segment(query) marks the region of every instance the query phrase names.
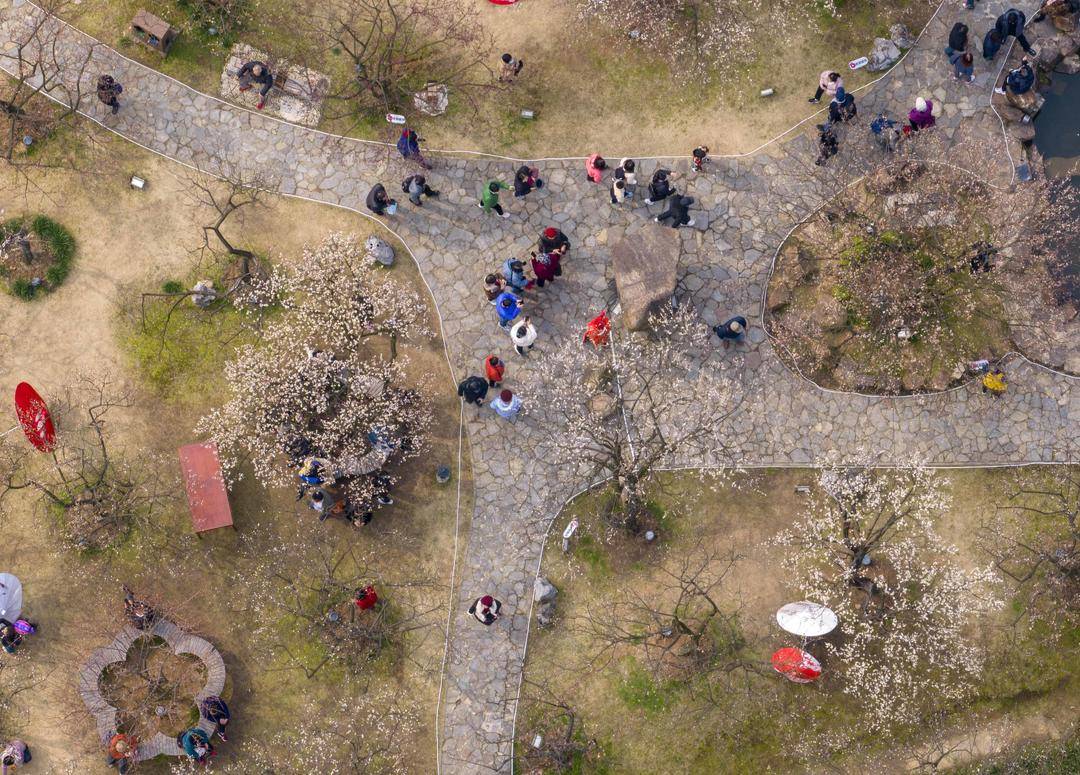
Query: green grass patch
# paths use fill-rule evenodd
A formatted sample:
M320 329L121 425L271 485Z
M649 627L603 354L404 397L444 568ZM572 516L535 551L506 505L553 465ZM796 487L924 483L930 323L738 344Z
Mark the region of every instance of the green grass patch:
M673 681L662 681L656 679L631 657L628 661L628 672L621 680L616 689L617 695L628 708L641 710L650 715L661 713L676 704L681 690L679 684Z
M30 240L34 256L33 264L25 265L17 252L17 246L8 247L6 256L0 258L0 268L4 277L8 278L8 290L18 298L29 301L44 296L62 285L70 273L76 253L76 243L74 237L63 225L44 215L13 218L0 225L0 241L6 240L24 228L30 236L37 238Z

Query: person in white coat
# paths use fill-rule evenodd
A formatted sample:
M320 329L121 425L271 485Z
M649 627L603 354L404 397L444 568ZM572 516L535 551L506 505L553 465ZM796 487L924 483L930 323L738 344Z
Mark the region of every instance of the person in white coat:
M530 317L526 316L511 327L510 332L510 337L518 354L527 357L528 351L532 349L537 338L537 331L531 322Z

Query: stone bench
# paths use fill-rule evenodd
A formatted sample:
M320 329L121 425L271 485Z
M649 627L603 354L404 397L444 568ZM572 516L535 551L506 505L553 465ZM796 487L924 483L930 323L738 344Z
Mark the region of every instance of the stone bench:
M109 665L126 660L131 646L141 637L159 637L169 645L175 654L192 654L204 664L207 674L204 686L191 700L197 707L208 696L219 696L224 688L227 676L223 659L215 647L204 638L185 632L173 622L159 618L149 631L141 631L127 624L107 646L94 650L79 673L78 693L94 720L98 735L103 744L107 744L117 730L117 709L106 700L100 690L100 676ZM161 756L181 756L185 754L177 744L175 739L158 732L150 740L139 742L136 753L136 761L142 761ZM210 735L216 727L213 723L200 717L198 726Z

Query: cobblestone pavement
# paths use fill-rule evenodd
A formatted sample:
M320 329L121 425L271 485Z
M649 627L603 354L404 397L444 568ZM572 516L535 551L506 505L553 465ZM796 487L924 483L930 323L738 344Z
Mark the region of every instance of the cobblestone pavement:
M545 348L565 336L579 336L585 322L615 298L606 245L639 228L658 207L612 208L605 187L587 183L581 161L540 165L546 188L520 201L504 194L509 220L486 214L475 205L482 183L495 177L510 181L516 164L495 159L438 157L428 181L443 194L414 209L399 192L401 210L387 222L410 247L435 295L455 374L481 373L483 357L494 351L508 360L508 387L543 365ZM941 465L1066 461L1080 420L1080 393L1074 380L1022 361L1011 364L1009 393L990 400L971 385L936 395L887 398L824 392L785 369L757 324L737 351L724 351L714 342L701 343L706 361L725 362L738 373L745 395L730 438L731 452L745 465L806 465L828 451L848 456L871 449L885 462L923 461ZM529 626L531 588L550 519L583 483L542 453L540 425L560 421L534 406L513 425L488 410L466 411L475 478L475 503L448 653L440 757L443 772L510 771L517 691ZM125 87L122 110L114 117L94 100L80 105L88 115L119 134L171 158L213 173L224 163L253 165L277 178L281 192L365 212L364 196L379 179L394 196L405 173L393 150L286 124L194 91L73 31L65 32L61 47L73 59L93 48L84 88L93 100L92 81L101 72L113 73ZM689 190L700 204L697 227L680 231L684 250L681 293L713 323L737 312L756 319L773 255L789 230L839 185L834 170L845 162L843 147L824 172L812 164L817 149L806 134L748 157L718 159L712 171L689 178ZM978 37L1005 5L1000 1L980 3L977 12L966 12L956 0L947 3L917 47L872 90L859 94L860 126L878 109L903 117L917 95L931 96L945 108L936 131L951 138L960 130L1001 149L1002 166L990 173L1007 184L1012 174L998 119L989 109L993 73L981 72L974 86L954 83L941 51L949 27L959 17L971 18L972 35ZM528 308L540 332L536 350L528 360L515 355L481 291L482 276L511 255L525 257L542 227L560 226L575 244L561 280L533 295ZM36 11L24 0L3 0L0 45L4 50ZM470 600L483 593L493 593L504 602L504 617L485 629L465 613ZM647 180L657 162L645 160L638 177Z

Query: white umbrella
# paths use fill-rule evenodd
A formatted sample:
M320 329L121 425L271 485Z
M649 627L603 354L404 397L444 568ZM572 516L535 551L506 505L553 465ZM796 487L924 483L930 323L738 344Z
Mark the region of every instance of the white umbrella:
M819 637L827 634L837 627L838 621L836 614L830 609L820 604L807 601L786 604L777 611L776 618L781 628L790 633L806 638Z
M0 618L13 622L20 616L21 612L23 599L21 582L13 575L9 573L0 573Z

